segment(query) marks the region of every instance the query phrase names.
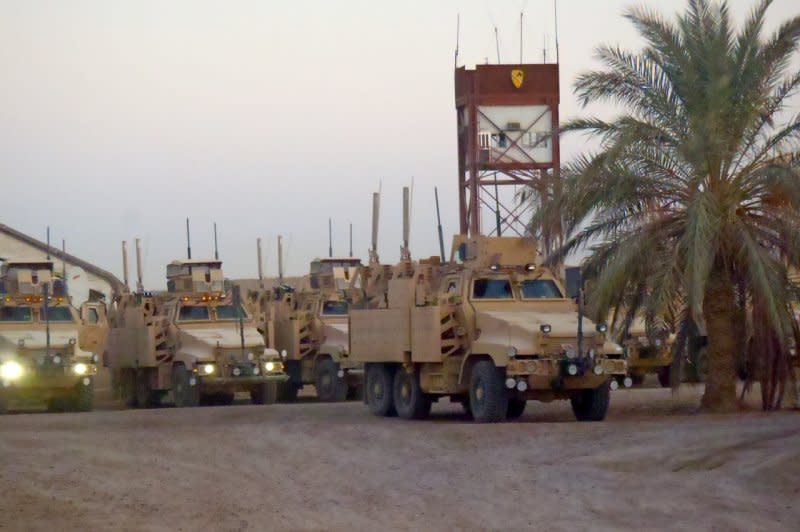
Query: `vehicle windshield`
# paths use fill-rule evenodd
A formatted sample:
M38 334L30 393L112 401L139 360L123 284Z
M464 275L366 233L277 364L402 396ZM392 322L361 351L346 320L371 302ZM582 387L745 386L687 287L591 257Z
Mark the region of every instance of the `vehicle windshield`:
M322 314L325 315L348 315L348 303L345 301L323 301Z
M509 279L476 279L473 284L473 299L512 299L513 295Z
M523 281L521 285L521 290L523 299L550 299L557 298L559 299L563 297L558 287L554 281L549 279L529 279Z
M247 316L245 311L241 305L236 305L231 304L227 305L220 305L216 306L216 314L218 320L233 320L241 318L246 320Z
M187 306L181 306L179 309L178 321L200 321L204 320L206 321L210 319L208 306L202 305L191 305Z
M25 307L5 306L0 308L0 321L5 322L28 322L32 320L32 312L30 307Z
M52 322L72 322L74 321L72 313L70 307L62 306L57 307L49 307L47 310L47 319ZM45 321L44 315L44 311L43 309L40 315L42 321Z

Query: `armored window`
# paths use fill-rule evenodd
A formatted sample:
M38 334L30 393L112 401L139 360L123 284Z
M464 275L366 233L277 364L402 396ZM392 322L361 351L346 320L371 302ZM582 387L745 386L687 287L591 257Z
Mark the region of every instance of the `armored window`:
M6 306L4 307L0 307L0 321L5 322L28 322L32 320L32 313L30 307L20 307Z
M345 301L324 301L322 309L322 315L338 315L340 316L348 314L348 303Z
M541 279L530 279L522 282L522 297L525 299L540 299L561 298L563 297L557 285L553 280Z
M510 282L508 279L476 279L473 284L473 299L509 299L513 298Z
M180 306L178 320L182 321L205 320L209 320L209 310L207 306Z
M47 309L47 319L52 322L52 321L63 322L74 322L70 307L66 307L62 306L60 307L51 307ZM44 309L42 309L41 318L43 322L45 319Z
M241 305L218 305L216 308L217 320L230 320L239 319L240 315L243 319L247 318L247 314Z

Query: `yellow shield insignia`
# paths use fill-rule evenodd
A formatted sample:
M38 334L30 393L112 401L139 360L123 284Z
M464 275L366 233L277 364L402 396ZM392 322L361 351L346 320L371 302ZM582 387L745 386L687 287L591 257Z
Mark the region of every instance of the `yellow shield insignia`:
M511 80L514 86L518 89L522 86L524 79L524 71L520 69L513 69L511 72Z

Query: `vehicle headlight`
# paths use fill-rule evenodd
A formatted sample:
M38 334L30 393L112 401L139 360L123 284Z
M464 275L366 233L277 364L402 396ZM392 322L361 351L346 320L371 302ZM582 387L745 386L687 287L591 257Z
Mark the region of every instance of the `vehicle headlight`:
M578 371L578 367L574 364L569 364L567 370L568 374L572 376L573 376L577 375Z
M275 367L275 363L270 361L265 363L265 367L266 371L270 371L268 372L274 371Z
M76 344L76 340L73 336L73 338L69 338L68 343L72 346Z
M657 347L661 347L662 345L662 340L659 338L658 338L654 341L654 345Z
M254 359L254 353L250 352L248 352L247 357L248 361L253 361Z
M23 374L23 369L21 365L17 362L12 360L13 361L7 361L0 365L0 376L4 379L11 380L19 378Z
M595 374L596 375L602 375L603 371L603 369L602 365L598 364L599 365L595 365L593 370Z
M552 329L551 325L547 324L541 324L540 327L540 331L545 334L549 334L550 333Z
M255 367L254 365L252 371L254 375L258 375L260 374L260 370L258 366L256 365Z
M284 348L280 353L281 358L286 359L287 357L287 352Z
M603 333L607 332L608 328L607 324L603 323L599 323L597 324L596 325L596 331L602 333Z
M203 367L203 372L207 375L214 373L215 369L214 365L212 364L205 364Z
M507 349L507 356L510 358L514 358L517 354L517 349L513 346L509 346Z
M52 358L53 363L56 364L60 364L62 360L60 355L54 355Z
M82 363L76 363L73 367L73 371L78 375L82 375L86 374L88 370L88 366L86 364Z

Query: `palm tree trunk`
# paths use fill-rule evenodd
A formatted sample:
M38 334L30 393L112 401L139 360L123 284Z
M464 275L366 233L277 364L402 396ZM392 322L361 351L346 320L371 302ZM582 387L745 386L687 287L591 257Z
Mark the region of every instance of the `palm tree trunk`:
M705 391L702 401L703 409L715 412L731 412L737 409L736 384L736 352L738 348L736 340L736 327L745 327L745 323L737 323L735 292L728 269L721 265L713 267L706 289L703 307L703 313L706 324L708 342L707 347L708 372L705 383Z

